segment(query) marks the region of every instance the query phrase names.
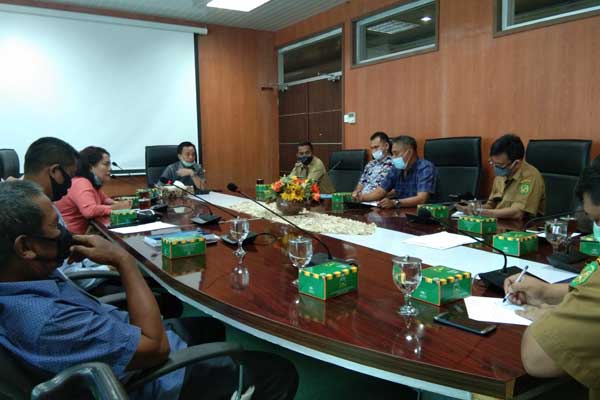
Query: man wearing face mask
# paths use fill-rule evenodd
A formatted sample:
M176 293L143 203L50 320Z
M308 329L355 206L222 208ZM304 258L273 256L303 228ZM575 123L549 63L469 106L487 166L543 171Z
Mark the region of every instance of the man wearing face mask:
M360 201L370 201L379 200L378 194L374 192L381 184L393 167L392 160L389 154L390 150L389 136L383 132L375 132L370 138L370 144L371 154L373 159L366 165L362 175L355 189L352 194L353 199Z
M392 160L395 168L388 175L377 189L372 194L381 200L378 205L383 208L402 207L414 207L420 204L427 203L431 194L435 192L436 168L430 161L419 158L417 152L417 144L415 139L409 136L399 136L392 139ZM393 190L393 198L383 198Z
M585 267L577 277L567 284L548 284L528 275L520 282L516 282L517 276L511 276L504 283L505 293L510 293L509 298L513 303L525 305L525 310L517 313L535 322L528 327L523 336L521 346L521 358L526 371L531 375L537 377L556 377L568 374L590 389L590 399L600 399L600 342L598 338L600 323L600 314L597 307L600 301L600 258ZM600 242L600 168L588 167L583 172L576 188L576 195L582 202L584 211L593 222L593 233L596 240Z
M513 134L506 134L495 141L492 145L490 152L490 163L493 167L496 176L494 180L491 193L487 202L481 211L481 216L520 220L524 218L543 214L545 209L545 184L543 178L538 170L524 160L525 151L524 146L520 138ZM464 205L458 204L457 209L464 212L469 212L468 207Z
M169 182L174 183L177 179L187 186L193 186L197 189L206 189L206 183L205 172L202 166L196 162L196 148L194 144L186 141L179 144L177 148L178 159L180 160L166 167L158 182Z
M319 184L320 192L328 194L335 192L335 190L323 163L319 158L313 155L313 145L309 142L305 142L298 145L297 162L289 175L311 180Z

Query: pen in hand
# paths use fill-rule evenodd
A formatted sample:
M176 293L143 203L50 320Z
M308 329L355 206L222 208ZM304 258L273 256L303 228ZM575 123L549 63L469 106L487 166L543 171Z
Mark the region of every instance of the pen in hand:
M523 279L528 269L528 266L525 266L524 268L518 276L514 283L520 283ZM503 299L502 303L504 304L508 299L511 293L512 292L507 292Z

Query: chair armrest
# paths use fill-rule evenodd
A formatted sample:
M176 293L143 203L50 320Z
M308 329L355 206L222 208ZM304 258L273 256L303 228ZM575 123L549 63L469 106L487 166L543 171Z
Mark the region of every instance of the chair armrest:
M96 299L101 302L106 304L113 305L120 303L122 303L126 301L127 297L125 292L118 292L120 293L116 293L100 297Z
M131 379L126 385L127 392L131 392L137 390L147 383L169 373L200 361L223 356L229 356L234 358L244 350L239 344L224 342L216 342L193 346L187 348L171 354L168 360L163 364L157 367L143 371L138 375Z
M91 269L87 271L82 271L72 272L65 274L68 278L74 281L78 280L99 278L102 279L116 279L120 280L120 276L119 272L115 271L97 270Z
M102 400L127 400L128 396L119 380L117 379L109 366L103 363L97 362L91 362L74 366L59 373L53 378L34 387L31 393L31 399L35 400L49 398L57 398L59 391L64 390L74 383L78 382L82 382L85 387L89 389L95 399Z

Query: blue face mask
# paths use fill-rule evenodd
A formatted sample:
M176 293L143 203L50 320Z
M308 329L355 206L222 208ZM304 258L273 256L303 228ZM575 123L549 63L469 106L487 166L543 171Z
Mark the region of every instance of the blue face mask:
M594 221L593 228L593 234L596 241L600 242L600 226L595 222Z
M93 180L95 185L99 187L103 185L103 182L97 175L93 174Z
M395 168L399 170L403 170L406 168L406 164L402 156L397 158L393 158L392 161Z
M511 171L510 170L508 167L504 167L494 166L494 171L495 175L501 177L505 177L509 175Z

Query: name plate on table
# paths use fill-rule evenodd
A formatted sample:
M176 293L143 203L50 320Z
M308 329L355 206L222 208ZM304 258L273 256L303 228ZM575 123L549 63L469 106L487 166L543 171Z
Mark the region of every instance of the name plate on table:
M299 272L298 286L300 293L315 297L323 300L356 290L358 285L358 266L332 261L306 268Z
M600 256L600 242L596 241L594 235L588 235L581 238L580 243L580 249L581 253L592 256Z
M419 285L412 294L412 298L436 305L438 306L449 302L465 298L471 296L472 290L472 285L471 274L468 272L454 269L443 266L437 266L428 268L422 270L422 279Z
M458 221L458 229L464 231L473 233L484 234L491 234L496 233L497 229L497 219L492 217L474 216L461 216Z
M516 231L501 233L493 236L493 246L505 252L506 254L519 257L528 254L536 252L538 248L538 238L535 233Z

